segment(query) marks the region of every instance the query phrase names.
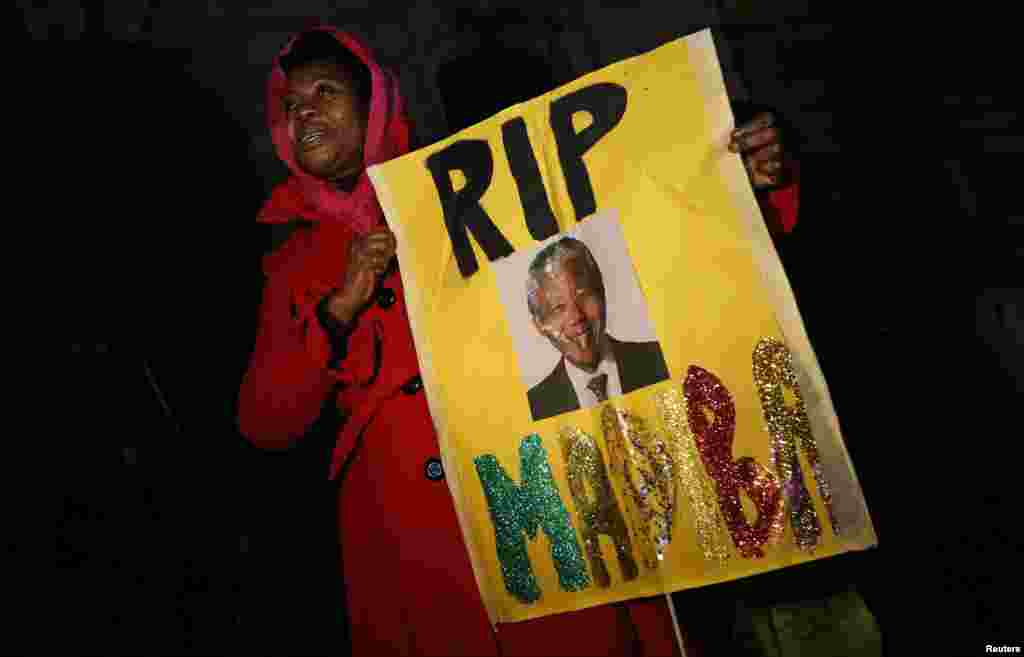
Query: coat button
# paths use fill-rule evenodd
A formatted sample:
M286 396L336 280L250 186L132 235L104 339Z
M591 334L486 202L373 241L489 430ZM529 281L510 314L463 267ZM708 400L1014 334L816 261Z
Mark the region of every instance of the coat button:
M422 379L420 375L417 375L401 386L402 392L408 395L413 395L420 391L423 387Z
M376 294L377 298L377 302L380 307L384 309L388 309L394 305L397 298L393 289L387 287L383 287L378 289Z
M425 465L425 475L428 480L434 481L438 481L444 478L444 471L442 463L439 458L433 457L428 459Z

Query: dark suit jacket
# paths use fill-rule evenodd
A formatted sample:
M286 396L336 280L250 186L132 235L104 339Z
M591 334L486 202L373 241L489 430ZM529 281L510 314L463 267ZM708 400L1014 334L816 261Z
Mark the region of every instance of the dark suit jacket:
M610 337L613 354L617 362L622 390L624 394L669 378L667 367L658 342L622 342ZM527 392L533 419L538 420L580 409L580 404L567 372L564 356L553 371L543 380Z

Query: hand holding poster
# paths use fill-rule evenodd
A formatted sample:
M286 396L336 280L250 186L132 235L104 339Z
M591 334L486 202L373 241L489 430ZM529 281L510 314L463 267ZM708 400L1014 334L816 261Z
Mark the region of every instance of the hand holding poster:
M436 144L369 170L397 244L421 369L451 488L484 602L493 621L514 621L734 579L873 545L877 542L825 385L738 155L726 150L732 117L709 31L705 31L604 69L511 109Z

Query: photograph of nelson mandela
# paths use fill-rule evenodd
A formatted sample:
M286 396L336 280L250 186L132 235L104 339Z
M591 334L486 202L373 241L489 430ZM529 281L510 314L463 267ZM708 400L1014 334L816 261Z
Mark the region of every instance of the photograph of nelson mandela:
M582 241L567 236L543 248L533 259L528 269L527 286L527 302L533 327L557 349L561 356L549 374L527 392L533 419L539 420L583 408L592 407L615 396L628 393L670 377L659 343L619 341L607 332L607 307L604 281L601 270L588 247Z

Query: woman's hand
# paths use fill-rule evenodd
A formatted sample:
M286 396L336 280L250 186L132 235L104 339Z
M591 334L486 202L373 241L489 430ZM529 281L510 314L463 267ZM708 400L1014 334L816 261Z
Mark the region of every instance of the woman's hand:
M387 268L396 248L396 242L394 234L384 226L354 240L351 244L348 265L342 286L332 294L327 303L327 311L336 320L346 324L350 323L371 298L380 276Z
M755 190L760 190L780 185L784 180L784 154L782 142L773 115L769 113L763 113L733 131L729 147L730 151L741 154L748 175Z

